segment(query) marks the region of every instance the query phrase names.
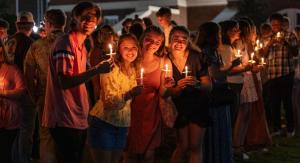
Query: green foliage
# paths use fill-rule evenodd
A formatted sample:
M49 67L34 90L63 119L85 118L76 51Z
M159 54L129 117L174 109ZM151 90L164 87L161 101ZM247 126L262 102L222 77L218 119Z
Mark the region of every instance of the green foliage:
M239 10L237 14L238 17L242 16L246 16L252 19L256 25L260 25L262 23L266 20L268 16L265 11L268 6L265 0L241 0L238 10Z

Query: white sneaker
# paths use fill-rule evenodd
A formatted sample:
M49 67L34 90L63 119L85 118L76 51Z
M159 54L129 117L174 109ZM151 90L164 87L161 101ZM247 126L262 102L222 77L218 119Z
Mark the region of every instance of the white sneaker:
M287 138L291 138L295 136L295 131L291 132L287 132Z
M280 131L276 131L272 133L271 132L271 136L280 136L281 135L281 131L279 130Z
M246 153L242 153L242 159L245 160L249 160L250 158L250 156Z
M263 148L262 151L265 152L269 152L269 149L267 148Z

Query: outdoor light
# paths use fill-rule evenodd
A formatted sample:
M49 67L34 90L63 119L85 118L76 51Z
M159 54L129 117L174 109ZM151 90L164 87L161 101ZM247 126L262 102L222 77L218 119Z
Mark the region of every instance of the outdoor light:
M33 27L34 28L32 28L34 33L37 33L38 32L38 28L35 24Z

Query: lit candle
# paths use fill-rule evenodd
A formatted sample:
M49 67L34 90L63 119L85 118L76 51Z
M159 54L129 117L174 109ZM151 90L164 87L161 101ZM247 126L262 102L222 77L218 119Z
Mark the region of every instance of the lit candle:
M113 62L113 55L117 54L115 53L113 53L113 49L112 44L108 44L109 50L109 54L106 55L109 55Z
M238 58L242 56L241 53L240 48L239 50L238 48L237 53L235 56Z
M281 36L281 33L279 32L277 32L276 37L278 40Z
M140 75L140 84L143 85L143 80L144 72L144 68L141 68Z
M166 74L165 72L165 77L168 77L168 73L169 69L168 64L165 64L165 68Z
M249 61L248 62L252 64L254 64L255 63L254 58L254 52L252 52L251 55L251 57Z
M258 46L260 42L259 40L256 40L256 45Z
M111 44L107 45L109 46L110 54L111 56L113 51L112 49L112 45Z
M185 76L186 79L188 75L188 68L189 67L185 66L185 72L184 70Z
M261 61L261 65L267 64L264 62L264 58L262 56Z
M261 42L260 44L260 48L263 48L263 44Z
M255 50L256 52L260 49L256 46L254 50Z
M253 60L254 56L254 52L252 52L251 55L251 60Z

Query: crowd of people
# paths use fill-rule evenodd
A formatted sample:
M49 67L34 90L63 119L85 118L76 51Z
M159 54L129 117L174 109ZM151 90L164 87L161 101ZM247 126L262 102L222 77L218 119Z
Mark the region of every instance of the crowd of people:
M11 163L29 163L36 159L43 163L84 163L84 151L90 151L92 161L96 163L132 163L139 162L148 163L155 162L155 152L165 139L164 131L170 130L176 134L176 146L168 162L179 163L186 159L190 163L233 163L236 158L249 159L249 152L260 150L266 153L271 145L273 136L285 136L291 139L300 129L300 106L299 102L300 88L300 61L298 52L300 48L300 27L296 27L293 32L289 31L289 19L275 12L269 18L269 22L257 27L249 17L238 17L218 23L205 21L192 36L188 28L173 22L170 8L162 7L156 13L157 21L160 27L153 25L151 18L128 18L123 23L122 35L118 35L110 25L101 25L102 9L90 2L79 2L73 9L70 16L70 26L66 28L66 14L58 9L49 9L45 14L40 38L32 37L33 15L27 11L21 12L17 17L16 24L17 32L9 37L7 31L9 27L8 22L0 18L0 162ZM172 126L166 125L160 100L168 100L175 106L177 113ZM281 120L285 114L285 123Z

